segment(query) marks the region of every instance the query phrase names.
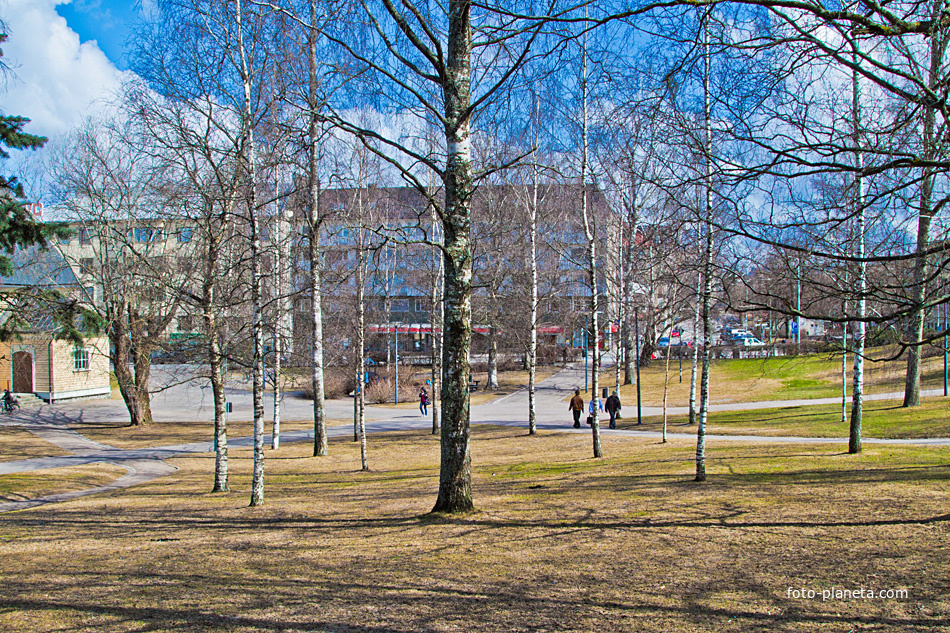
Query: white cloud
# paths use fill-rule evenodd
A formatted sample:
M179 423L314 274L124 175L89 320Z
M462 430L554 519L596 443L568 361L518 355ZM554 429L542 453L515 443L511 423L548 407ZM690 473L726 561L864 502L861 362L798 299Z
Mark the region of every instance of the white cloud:
M0 95L0 112L28 117L32 120L27 131L55 138L67 132L81 120L82 116L98 109L118 88L123 75L93 41L80 44L79 37L55 11L55 5L66 4L70 0L0 0L0 16L6 21L9 38L3 45L4 59L17 76L8 78L5 89Z

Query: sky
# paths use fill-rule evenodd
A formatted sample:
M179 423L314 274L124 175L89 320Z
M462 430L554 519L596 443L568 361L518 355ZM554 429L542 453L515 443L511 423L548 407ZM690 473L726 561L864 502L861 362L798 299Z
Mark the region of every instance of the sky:
M27 131L54 139L63 135L79 123L84 115L94 113L118 87L127 68L124 49L130 26L134 21L142 3L129 0L0 0L0 17L6 25L8 40L3 44L4 62L12 68L0 90L0 112L31 118Z

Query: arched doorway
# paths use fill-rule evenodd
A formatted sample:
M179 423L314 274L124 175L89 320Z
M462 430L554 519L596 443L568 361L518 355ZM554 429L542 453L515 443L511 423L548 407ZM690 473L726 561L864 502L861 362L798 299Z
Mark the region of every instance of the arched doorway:
M33 356L29 351L18 351L13 353L12 358L12 391L16 393L32 393L34 390L34 378L33 371L34 369Z

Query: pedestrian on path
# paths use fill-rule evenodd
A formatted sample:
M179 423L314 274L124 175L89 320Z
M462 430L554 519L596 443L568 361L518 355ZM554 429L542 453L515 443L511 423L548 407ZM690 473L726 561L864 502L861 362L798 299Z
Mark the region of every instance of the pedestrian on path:
M588 425L593 425L593 417L595 412L595 408L598 408L602 413L604 410L604 406L596 396L591 399L589 406L589 414L587 420Z
M426 390L423 386L419 392L420 404L420 410L422 415L425 416L427 415L427 406L429 402L429 398Z
M609 422L609 429L616 429L616 418L621 409L621 402L617 391L615 390L607 399L605 403L605 408L610 417Z
M572 398L569 405L569 411L571 411L573 416L573 428L580 428L580 416L584 406L584 400L581 398L579 390L575 390L575 394Z

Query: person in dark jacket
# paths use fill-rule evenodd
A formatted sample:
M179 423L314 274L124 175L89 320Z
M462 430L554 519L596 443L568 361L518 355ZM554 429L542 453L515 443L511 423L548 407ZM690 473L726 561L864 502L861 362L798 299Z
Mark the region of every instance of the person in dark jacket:
M617 415L621 409L621 402L617 391L616 390L605 400L605 408L609 416L609 429L616 429L616 419Z
M569 404L569 409L573 416L573 428L580 428L580 416L584 406L584 400L581 398L579 390L575 390L575 394Z

